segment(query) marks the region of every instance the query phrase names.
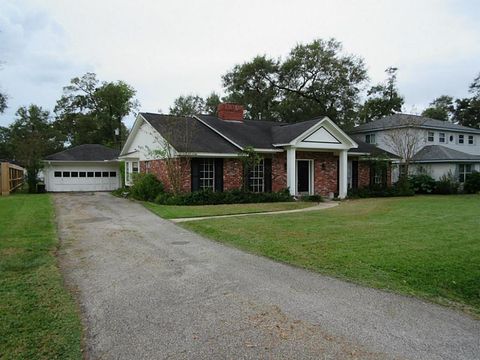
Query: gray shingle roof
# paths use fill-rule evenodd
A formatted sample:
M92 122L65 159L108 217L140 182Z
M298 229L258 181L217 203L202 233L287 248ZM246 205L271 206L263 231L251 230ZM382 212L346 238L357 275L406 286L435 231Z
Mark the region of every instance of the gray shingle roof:
M222 137L197 120L191 117L184 117L167 115L152 113L140 113L177 151L182 152L230 153L238 153L240 150Z
M114 160L119 156L119 151L99 144L84 144L82 145L76 146L60 152L45 157L45 160L66 161L103 161Z
M451 123L450 122L437 120L426 117L416 115L404 114L394 114L356 127L350 131L352 133L367 132L371 131L395 128L401 126L414 126L423 128L438 129L449 131L463 132L480 134L480 129L472 128Z
M465 161L480 162L480 156L466 153L452 149L439 145L430 145L423 148L415 155L413 159L414 161L423 162L434 161L436 162L441 161L449 162L456 161Z
M385 156L389 158L390 159L399 159L400 157L392 153L382 149L372 144L369 144L355 138L355 142L358 144L358 148L353 148L348 151L348 153L352 154L359 153L364 154L366 153L372 156Z

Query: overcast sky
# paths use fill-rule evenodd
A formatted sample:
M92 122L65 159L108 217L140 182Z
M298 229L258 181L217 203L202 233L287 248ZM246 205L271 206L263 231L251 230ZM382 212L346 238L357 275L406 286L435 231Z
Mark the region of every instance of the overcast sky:
M14 118L14 113L19 106L34 103L51 110L71 78L92 70L102 80L124 80L135 88L143 111L167 111L174 98L182 94L197 93L205 97L213 90L221 93L221 75L238 63L246 61L258 54L267 54L276 57L285 55L297 42L305 43L317 38L335 38L343 43L345 51L363 57L368 65L370 79L373 83L383 80L385 67L394 66L399 68L399 87L406 100L405 112L418 112L438 95L466 96L468 86L480 70L480 1L416 0L389 1L385 0L288 1L274 0L208 0L201 1L163 0L84 0L80 1L48 0L40 1L0 0L0 59L3 63L0 72L0 89L9 95L8 110L0 118L0 126L8 125Z

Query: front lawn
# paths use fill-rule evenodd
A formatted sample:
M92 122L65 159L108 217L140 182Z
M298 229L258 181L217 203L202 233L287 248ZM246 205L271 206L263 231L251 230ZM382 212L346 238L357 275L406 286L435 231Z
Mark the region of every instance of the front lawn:
M183 226L206 236L270 258L369 286L386 289L435 301L444 304L460 307L466 311L480 314L480 195L420 196L404 198L364 199L347 201L334 208L326 210L270 216L256 216L205 220L184 223Z
M65 290L54 253L58 245L54 223L54 213L50 195L23 195L19 194L0 198L0 359L81 359L80 343L81 333L81 324L72 296Z
M210 216L223 215L266 212L274 211L291 210L299 209L313 206L317 203L305 202L287 202L265 203L239 204L206 205L192 206L160 205L154 203L146 202L143 204L150 210L161 217L168 219Z

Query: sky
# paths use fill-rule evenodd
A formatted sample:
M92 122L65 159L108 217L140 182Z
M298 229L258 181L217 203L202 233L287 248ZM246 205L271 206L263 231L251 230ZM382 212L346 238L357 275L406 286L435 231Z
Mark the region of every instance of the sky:
M167 111L178 95L195 94L206 96L213 91L222 93L221 76L235 65L249 60L260 53L275 57L285 57L293 46L319 38L326 39L333 37L342 42L345 52L364 58L372 85L385 79L385 68L392 66L399 67L398 86L405 99L404 112L418 113L436 97L445 94L457 97L467 96L468 86L480 72L480 1L426 0L330 0L298 0L294 1L272 0L169 0L88 0L76 1L54 0L33 1L23 0L0 0L0 90L9 96L7 111L0 116L0 127L13 122L18 107L33 103L52 110L71 78L93 71L101 81L124 80L136 89L141 111ZM133 120L131 116L126 121L129 127Z

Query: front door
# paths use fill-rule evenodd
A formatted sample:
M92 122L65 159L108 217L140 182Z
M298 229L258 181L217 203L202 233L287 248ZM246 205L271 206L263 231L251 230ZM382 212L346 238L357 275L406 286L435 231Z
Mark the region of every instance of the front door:
M297 192L300 194L309 194L310 192L310 161L308 160L298 160L297 163Z

